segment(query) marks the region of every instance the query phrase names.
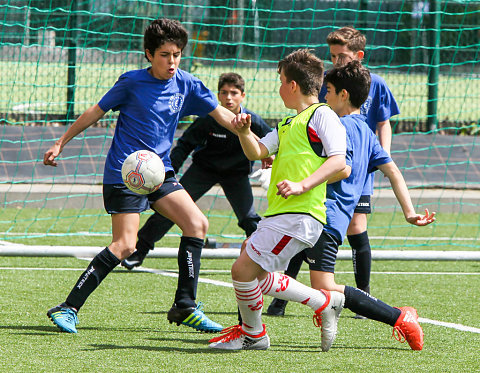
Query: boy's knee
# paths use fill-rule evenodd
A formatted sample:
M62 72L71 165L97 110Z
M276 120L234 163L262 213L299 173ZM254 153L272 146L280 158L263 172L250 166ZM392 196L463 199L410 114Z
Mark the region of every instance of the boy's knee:
M189 220L187 224L182 227L183 235L185 236L205 238L209 226L208 219L203 215L196 217Z
M242 275L243 273L241 272L243 272L240 265L239 264L238 260L233 263L231 270L231 274L232 280L237 281L244 281L244 279Z
M242 264L238 259L234 262L230 271L230 272L232 276L232 280L236 281L245 282L251 281L256 277L250 278L245 272L245 264Z
M135 242L128 243L120 241L116 241L118 242L112 242L109 246L110 251L120 260L122 260L128 258L136 249Z
M360 234L366 231L367 229L367 219L365 214L354 214L354 219L353 217L348 227L347 232L348 235L353 235Z
M209 227L209 223L207 218L206 217L202 215L202 218L196 219L194 223L194 229L200 232L205 236L207 232Z

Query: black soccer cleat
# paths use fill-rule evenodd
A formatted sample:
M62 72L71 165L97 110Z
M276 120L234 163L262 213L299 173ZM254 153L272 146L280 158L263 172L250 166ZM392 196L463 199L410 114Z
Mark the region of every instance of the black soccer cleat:
M137 250L131 255L127 258L122 261L121 260L121 265L129 270L131 270L135 267L141 266L148 252L146 253L140 252Z
M267 315L274 316L284 316L285 312L286 304L287 306L288 301L279 299L278 298L274 298L269 306L267 310Z

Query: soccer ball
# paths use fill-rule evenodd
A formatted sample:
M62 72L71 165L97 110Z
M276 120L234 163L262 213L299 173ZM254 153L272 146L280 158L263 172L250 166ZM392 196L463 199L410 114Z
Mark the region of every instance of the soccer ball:
M123 163L121 171L124 184L133 192L144 195L157 191L164 182L165 174L164 165L160 157L156 154L147 150L139 150L129 155Z

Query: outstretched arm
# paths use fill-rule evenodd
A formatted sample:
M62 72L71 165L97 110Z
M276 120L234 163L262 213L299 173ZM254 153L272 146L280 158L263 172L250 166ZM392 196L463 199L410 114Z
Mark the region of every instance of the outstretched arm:
M258 160L266 158L269 154L268 150L263 144L258 141L258 137L250 130L251 122L251 115L243 113L241 114L237 114L232 121L232 125L235 129L237 133L243 150L246 156L250 160Z
M235 113L234 115L231 111L220 105L218 105L213 111L208 114L215 119L215 121L227 129L236 134L235 128L232 124L232 121L235 117Z
M435 221L435 212L429 213L428 209L425 209L425 215L417 214L414 209L408 189L404 179L400 171L393 161L379 166L377 167L389 178L391 185L396 197L400 204L406 220L411 224L419 226L425 226Z
M58 163L54 160L60 154L64 147L70 140L103 117L103 115L106 113L96 104L85 111L67 130L44 155L44 165L48 165L56 167Z

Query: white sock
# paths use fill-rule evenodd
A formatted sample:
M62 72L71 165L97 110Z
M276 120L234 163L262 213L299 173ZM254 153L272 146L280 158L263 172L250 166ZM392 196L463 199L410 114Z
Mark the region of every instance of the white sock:
M307 305L315 311L324 305L327 298L323 292L323 291L316 290L303 284L288 276L277 272L269 272L266 278L259 283L262 293L279 299L301 303Z
M235 292L237 302L242 319L242 329L246 332L254 335L263 332L263 326L261 317L263 306L263 295L258 285L258 281L256 278L254 281L248 282L239 282L234 280L232 281Z

